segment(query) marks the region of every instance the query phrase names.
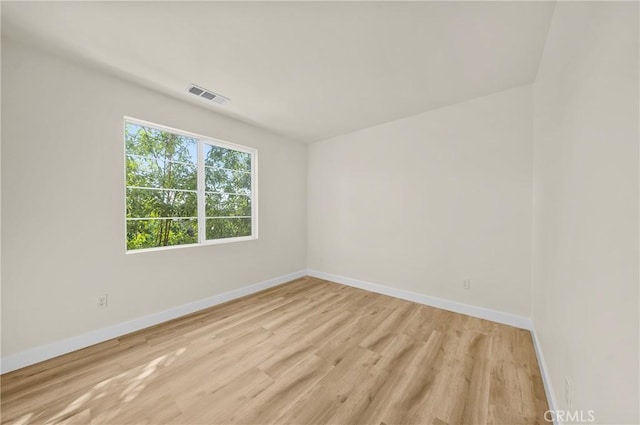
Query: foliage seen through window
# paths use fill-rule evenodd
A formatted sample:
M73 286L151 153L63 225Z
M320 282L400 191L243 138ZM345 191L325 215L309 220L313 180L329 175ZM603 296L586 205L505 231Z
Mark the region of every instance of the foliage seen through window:
M254 153L218 145L213 141L180 134L127 120L125 126L126 160L126 197L127 249L131 250L178 245L201 243L212 240L253 236L252 225L252 162Z

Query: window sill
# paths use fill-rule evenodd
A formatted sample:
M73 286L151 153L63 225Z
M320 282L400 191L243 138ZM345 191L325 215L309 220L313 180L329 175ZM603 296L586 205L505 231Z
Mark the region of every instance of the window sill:
M201 243L187 244L168 246L130 250L126 250L125 253L126 255L133 254L145 253L178 249L199 247L203 246L216 245L238 242L256 240L259 238L256 236L243 236L245 237L224 238L222 239L208 240Z

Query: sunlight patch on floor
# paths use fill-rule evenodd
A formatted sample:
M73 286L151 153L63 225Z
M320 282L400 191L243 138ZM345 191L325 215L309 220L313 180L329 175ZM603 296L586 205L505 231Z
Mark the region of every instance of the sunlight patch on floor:
M80 414L89 414L91 401L111 396L114 400L114 409L98 413L94 420L102 422L113 418L120 410L115 408L121 402L129 402L137 398L151 380L155 378L157 371L162 367L167 367L186 351L184 347L169 353L158 357L146 363L128 370L115 376L102 381L95 385L89 390L71 402L62 410L43 423L48 424L64 422ZM20 418L17 423L23 425L29 422L34 413L30 413ZM121 387L126 388L120 392Z

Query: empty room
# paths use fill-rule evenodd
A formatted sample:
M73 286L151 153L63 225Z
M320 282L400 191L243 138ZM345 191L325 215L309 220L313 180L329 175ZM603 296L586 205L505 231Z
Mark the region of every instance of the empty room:
M410 425L639 424L640 412L640 1L373 1L369 2L119 1L1 1L0 279L1 283L0 424L253 424Z

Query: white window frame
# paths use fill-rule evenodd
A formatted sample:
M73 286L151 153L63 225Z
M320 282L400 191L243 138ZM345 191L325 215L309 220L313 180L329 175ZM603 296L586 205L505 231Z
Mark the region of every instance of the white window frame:
M213 245L253 240L258 240L258 150L229 142L151 122L127 116L124 116L123 122L124 158L124 173L125 177L124 184L124 199L125 203L124 214L125 222L124 241L126 254L132 254L146 252L202 246ZM126 210L127 190L127 173L126 160L127 156L126 145L126 123L135 124L195 139L197 140L197 201L198 239L197 243L155 247L130 250L127 247L127 214ZM247 153L251 155L251 228L252 234L247 236L213 239L206 239L205 178L204 149L205 144Z

